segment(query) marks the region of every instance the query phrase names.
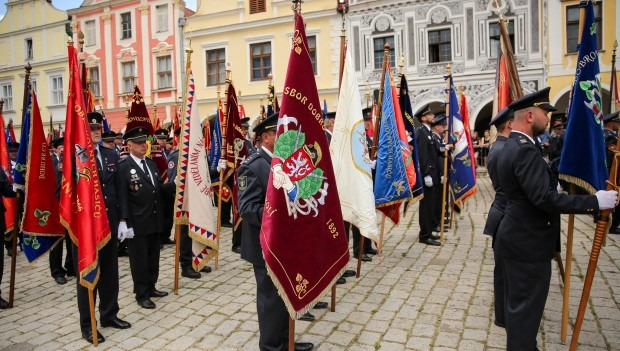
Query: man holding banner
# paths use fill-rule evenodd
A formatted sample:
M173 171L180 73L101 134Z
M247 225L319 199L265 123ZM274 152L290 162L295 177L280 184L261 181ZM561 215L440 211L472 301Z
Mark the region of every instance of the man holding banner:
M5 172L0 171L0 195L3 197L15 197L15 193L12 188L11 184L9 182ZM0 200L0 233L4 233L6 228L5 220L4 216L5 208L4 204ZM4 267L4 251L0 246L0 284L2 280L3 271ZM9 303L0 296L0 309L5 309L9 307Z

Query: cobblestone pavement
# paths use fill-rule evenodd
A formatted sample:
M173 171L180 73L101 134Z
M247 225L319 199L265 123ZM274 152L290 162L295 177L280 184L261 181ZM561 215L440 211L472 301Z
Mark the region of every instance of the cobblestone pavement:
M505 350L505 331L493 324L492 272L493 258L489 237L481 234L493 193L488 177L482 173L478 179L479 191L466 205L461 215L456 215L453 229L446 232L444 244L439 248L417 244L418 225L417 205L413 206L398 227L386 223L383 256L363 265L360 279L348 278L347 284L337 286L337 311L313 310L317 318L314 322L297 321L296 340L313 342L318 350ZM219 268L197 280L181 278L179 294L156 299L157 310L141 309L134 300L128 258L120 258L120 318L130 321L132 328L125 330L99 328L106 340L98 349L139 350L257 350L258 332L255 302L255 284L251 266L230 251L230 229L224 233ZM61 287L50 278L47 257L31 264L18 255L15 309L0 310L0 350L72 350L94 348L81 339L78 323L74 279ZM602 251L580 339L580 350L620 350L620 235L611 235ZM570 308L569 343L585 274L594 230L591 216L577 215L575 221L575 233ZM569 346L560 344L560 327L562 303L562 288L555 263L549 296L538 338L540 350L567 350ZM159 289L170 291L173 285L173 246L168 246L162 251ZM3 297L8 298L8 268L4 268ZM563 229L566 230L568 216L563 216ZM4 267L11 267L7 256ZM563 232L563 245L567 238ZM355 268L353 260L348 266ZM323 301L331 300L328 294Z

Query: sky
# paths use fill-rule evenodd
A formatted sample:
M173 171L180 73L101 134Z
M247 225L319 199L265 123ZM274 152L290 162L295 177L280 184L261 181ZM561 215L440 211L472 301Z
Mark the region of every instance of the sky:
M82 4L83 0L53 0L52 3L55 7L62 10L66 10L73 9L78 7ZM0 0L0 18L3 18L6 12L6 6L7 0ZM199 0L185 0L187 7L195 11L196 10L197 2Z

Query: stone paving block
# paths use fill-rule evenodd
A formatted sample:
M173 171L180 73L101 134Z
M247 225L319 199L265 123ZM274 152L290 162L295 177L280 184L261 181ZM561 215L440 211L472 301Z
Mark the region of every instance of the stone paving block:
M409 338L406 345L405 345L407 350L426 351L431 350L432 338L427 338L418 336L414 336Z

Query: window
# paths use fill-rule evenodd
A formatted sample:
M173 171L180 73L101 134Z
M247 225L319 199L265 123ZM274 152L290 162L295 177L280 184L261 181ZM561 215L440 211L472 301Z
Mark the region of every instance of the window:
M489 45L490 53L490 57L497 57L500 46L500 36L501 38L500 31L499 22L489 23L489 29L490 47ZM507 25L508 31L508 35L510 39L511 43L511 47L514 54L514 45L515 41L514 34L514 21L510 20Z
M63 77L60 75L56 76L50 76L50 105L60 105L64 103L64 99L63 98L64 94L63 87Z
M89 88L93 95L97 97L101 96L100 87L100 82L99 71L98 67L92 67L88 69L88 77L90 82L89 84Z
M172 88L172 75L171 60L171 56L167 56L165 57L161 57L157 58L158 81L158 85L159 89Z
M13 103L12 84L10 83L6 83L1 85L0 86L0 92L2 95L1 97L4 102L3 110L6 111L12 111L13 109Z
M121 39L128 39L132 37L131 12L126 12L128 13L122 13L121 16Z
M316 76L317 72L317 68L316 49L316 36L309 36L307 37L308 45L308 49L311 61L312 62L313 72Z
M164 5L160 5L156 6L156 13L157 19L156 32L160 33L163 32L167 32L168 30L168 6L169 5L165 4Z
M580 14L579 5L575 5L571 6L567 6L567 11L566 15L567 21L566 25L567 41L567 52L570 53L577 52L578 50L577 44L579 36L579 20ZM602 19L601 2L594 3L594 13L597 30L597 41L598 49L602 50Z
M31 86L33 91L36 93L37 93L37 79L31 76L30 81Z
M26 39L25 40L25 59L28 60L33 60L33 42L32 38L28 38Z
M206 54L207 58L207 86L213 86L217 85L224 84L225 80L225 49L222 48L220 49L207 50Z
M262 12L266 12L266 1L264 0L249 0L250 8L250 14L253 14Z
M451 61L451 29L443 29L441 30L428 31L428 36L429 62L432 63Z
M123 93L129 93L133 92L134 88L135 66L135 62L127 62L122 64L122 73L123 89Z
M251 76L251 80L264 80L268 78L268 75L271 71L271 44L268 42L264 43L252 44L250 45L251 59L251 67L252 71Z
M394 37L384 37L380 38L374 38L373 41L374 63L374 69L382 69L383 65L384 53L384 47L387 42L390 46L389 57L391 67L394 68L395 64Z
M85 29L85 46L91 46L96 45L96 31L95 20L88 20L90 21L86 21L84 25Z

